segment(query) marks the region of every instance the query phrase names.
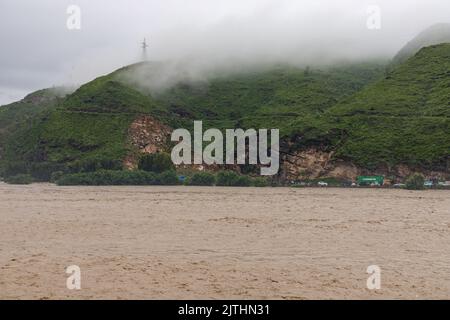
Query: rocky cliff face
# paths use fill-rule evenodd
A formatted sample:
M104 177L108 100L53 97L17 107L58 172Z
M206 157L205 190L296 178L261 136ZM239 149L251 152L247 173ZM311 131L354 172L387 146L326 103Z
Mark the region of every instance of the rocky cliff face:
M147 115L144 115L137 118L131 125L128 132L128 139L131 146L132 146L133 152L128 155L124 161L124 166L129 169L134 169L137 167L138 157L139 154L150 154L167 151L172 129L152 117Z
M339 160L333 159L334 151L324 151L317 148L307 148L309 149L293 151L283 154L281 158L281 174L285 180L291 181L295 181L307 179L317 179L325 177L331 177L340 179L353 180L362 172L355 165Z
M355 181L358 175L382 175L396 179L403 180L414 172L421 172L426 176L431 178L442 179L448 178L448 172L440 171L426 171L404 165L399 165L392 167L381 167L374 170L369 170L360 168L349 162L335 158L335 151L324 150L319 147L312 147L296 150L291 146L281 150L279 179L286 182L293 181L309 180L325 178L333 178L351 181ZM128 169L136 169L138 161L139 155L144 154L151 154L161 152L166 152L170 153L170 137L173 129L150 116L144 115L137 118L131 125L128 132L128 139L133 151L124 159L124 166ZM184 165L179 167L196 171L215 171L226 169L240 171L240 167L236 165L232 166L227 166L213 165L209 166L203 165ZM288 147L289 143L281 144Z
M448 171L438 171L426 170L419 168L415 168L404 165L399 165L391 167L386 166L371 170L360 168L349 162L334 158L334 151L324 151L317 148L310 148L303 150L292 151L289 153L284 153L281 158L280 174L282 179L286 181L293 181L310 180L324 178L333 178L351 181L355 181L359 175L382 175L386 177L388 185L391 180L395 180L402 181L413 173L418 172L431 179L446 179L450 176Z

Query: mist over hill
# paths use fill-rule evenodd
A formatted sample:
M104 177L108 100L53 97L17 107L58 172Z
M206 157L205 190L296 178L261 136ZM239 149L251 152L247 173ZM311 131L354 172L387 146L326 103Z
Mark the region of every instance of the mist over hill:
M449 174L450 150L450 43L424 47L409 58L387 69L388 61L350 62L325 66L281 64L249 63L244 69L240 64L232 65L225 69L208 65L199 66L195 60L184 64L177 62L146 62L130 65L83 85L75 91L49 89L36 92L19 102L0 108L0 173L4 176L13 174L39 172L40 179L46 180L54 171L67 172L91 171L101 169L133 169L141 156L146 153L170 151L169 133L176 128L191 128L194 120L203 120L205 128L279 128L281 133L281 170L277 178L286 181L328 177L352 180L359 174L381 174L400 179L415 171L419 171L431 177L445 177ZM443 33L438 32L439 36L428 40L421 34L419 42L438 41ZM248 168L235 166L234 170L249 174ZM411 44L405 52L417 46Z
M303 1L287 0L232 0L222 1L200 0L191 1L179 0L153 1L131 0L114 2L106 0L80 0L76 2L48 0L32 1L2 0L0 4L0 38L2 42L0 53L0 106L22 99L26 94L43 88L62 85L81 85L117 69L140 61L142 56L141 42L145 37L149 45L148 56L151 61L173 61L177 64L190 63L198 68L197 73L206 69L227 69L237 65L241 68L254 63L270 65L286 63L302 68L309 66L315 67L343 62L352 63L378 59L390 59L411 39L422 30L437 22L449 22L450 2L446 0L378 0L374 2L357 0L307 0ZM81 30L69 30L66 25L68 5L78 5L81 11ZM381 10L381 28L374 30L367 28L367 22L372 13L367 9L377 4Z

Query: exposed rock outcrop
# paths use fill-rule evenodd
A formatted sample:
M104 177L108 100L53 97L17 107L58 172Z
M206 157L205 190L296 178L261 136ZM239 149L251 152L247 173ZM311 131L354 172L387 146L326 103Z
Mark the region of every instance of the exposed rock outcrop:
M351 181L355 181L358 175L381 175L385 176L387 181L397 180L402 181L414 172L419 172L423 174L428 178L444 179L449 178L449 173L442 171L430 171L414 168L404 165L398 165L394 167L381 167L374 170L369 170L361 168L350 162L335 158L335 152L319 147L311 147L299 149L289 142L286 142L281 144L284 146L281 151L279 180L288 182L293 181L307 180L325 178L334 178ZM129 169L136 169L138 160L140 154L151 154L161 152L166 152L170 153L170 136L173 129L150 116L144 115L137 118L131 125L128 132L128 140L133 150L124 160L124 166ZM216 171L224 169L228 169L240 172L241 170L240 166L210 165L183 165L178 168L196 171Z
M325 151L315 148L309 148L304 150L299 150L284 154L281 159L281 173L284 180L294 181L306 179L316 179L324 177L332 177L349 180L353 180L360 174L360 170L353 164L342 161L336 161L333 157L335 152L331 151Z
M168 151L168 143L169 143L172 130L170 127L163 124L159 121L152 117L147 115L144 115L137 118L131 125L128 132L128 141L136 152L129 154L124 161L124 166L129 169L133 169L137 167L138 155L141 154L150 154Z
M416 172L422 173L426 177L430 179L439 179L437 180L447 179L450 175L450 173L445 171L437 171L427 170L420 168L415 168L405 165L399 165L392 167L382 167L372 170L361 168L349 162L334 158L334 152L321 150L316 148L308 148L304 150L291 151L282 155L281 160L281 175L283 180L288 181L295 181L326 178L334 178L351 181L355 181L358 175L382 175L386 177L388 182L393 180L404 181L407 177Z

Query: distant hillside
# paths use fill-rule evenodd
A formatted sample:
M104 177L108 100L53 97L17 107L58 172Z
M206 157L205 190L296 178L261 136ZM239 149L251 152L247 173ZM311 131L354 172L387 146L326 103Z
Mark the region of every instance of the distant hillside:
M34 116L52 105L54 105L57 99L60 95L59 92L52 89L45 89L33 93L27 96L22 100L0 108L0 130L4 131L17 125L25 120Z
M190 128L195 120L204 120L206 126L212 126L224 129L244 125L258 125L265 128L283 127L287 120L306 114L323 112L341 100L350 96L383 74L384 66L376 64L338 67L323 71L288 67L276 67L260 72L244 73L223 77L217 77L201 83L180 83L154 96L137 85L124 80L127 73L135 72L135 68L145 68L145 72L152 72L153 64L140 64L122 69L107 76L101 77L83 86L53 107L51 112L44 112L36 116L28 127L20 128L12 134L7 144L7 161L39 162L62 163L71 166L84 162L97 161L102 163L106 159L116 164L137 150L129 143L129 130L132 123L143 115L148 115L173 128L180 127ZM44 104L43 110L49 111L50 105Z
M418 170L422 169L448 171L450 167L450 43L424 48L415 56L396 68L383 79L369 86L342 102L329 109L322 115L317 117L311 116L291 122L292 134L301 136L301 146L321 145L323 149L333 151L333 159L342 159L363 168L374 171L378 169L388 173L399 174L397 166L404 165Z
M37 117L55 108L65 95L70 92L70 89L60 88L52 88L38 91L28 95L23 100L4 106L0 107L0 161L7 156L5 153L10 150L5 147L12 135L21 130L27 130L30 128Z
M161 64L143 63L129 66L85 84L73 93L63 98L48 91L39 92L18 103L0 108L0 145L2 149L0 168L4 175L26 171L40 171L43 178L55 171L91 171L103 168L110 169L133 168L140 154L146 152L169 151L168 137L171 130L179 127L190 128L195 120L203 120L206 127L227 128L280 128L282 137L282 163L280 177L289 180L335 177L350 179L361 173L377 173L402 177L415 170L442 176L449 172L450 150L450 43L423 48L417 54L387 73L383 64L376 63L338 66L321 70L312 68L301 69L288 66L277 66L259 70L235 72L195 80L181 77L166 87L162 86L156 89L154 85L163 83L164 68Z
M442 23L440 24L436 24L425 30L418 35L400 50L398 54L393 58L393 64L396 65L404 62L408 59L413 56L421 49L425 47L445 43L450 43L450 24L446 23Z

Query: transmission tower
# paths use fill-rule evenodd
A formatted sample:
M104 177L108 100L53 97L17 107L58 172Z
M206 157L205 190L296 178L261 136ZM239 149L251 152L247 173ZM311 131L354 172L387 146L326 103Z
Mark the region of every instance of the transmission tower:
M142 51L142 59L143 61L147 61L148 57L147 56L147 48L149 47L145 38L144 39L144 40L141 45Z

